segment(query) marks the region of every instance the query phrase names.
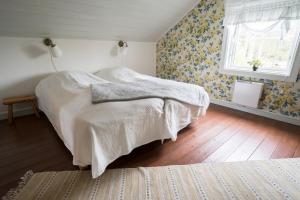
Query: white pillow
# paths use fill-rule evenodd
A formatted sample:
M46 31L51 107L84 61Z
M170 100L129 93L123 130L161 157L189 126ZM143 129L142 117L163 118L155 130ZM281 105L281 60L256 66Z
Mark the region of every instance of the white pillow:
M84 87L82 88L88 87L92 84L100 83L104 83L109 82L101 78L96 76L91 73L80 71L66 71L68 72L64 72L64 75L67 79L72 81L76 83L79 87Z
M125 67L114 67L112 68L105 68L98 71L93 74L96 75L96 76L111 82L133 82L145 78L145 75L143 75L135 71Z

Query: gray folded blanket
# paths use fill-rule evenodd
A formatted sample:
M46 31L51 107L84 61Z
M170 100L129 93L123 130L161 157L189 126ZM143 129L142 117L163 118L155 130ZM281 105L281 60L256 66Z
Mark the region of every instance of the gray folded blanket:
M144 99L151 98L170 99L185 103L196 106L204 107L208 107L209 102L209 98L207 94L203 88L196 85L167 80L157 79L157 81L143 80L134 82L114 83L111 82L107 83L91 84L92 102L94 104L107 102L111 102L126 101Z

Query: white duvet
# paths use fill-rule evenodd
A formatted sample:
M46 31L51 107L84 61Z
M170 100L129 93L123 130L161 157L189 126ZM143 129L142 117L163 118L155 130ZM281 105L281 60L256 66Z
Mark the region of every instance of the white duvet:
M120 156L130 153L135 148L155 140L171 138L174 142L177 136L177 132L205 113L209 103L209 99L207 93L203 90L201 97L203 100L203 107L198 107L185 104L172 100L164 100L155 98L122 102L112 102L96 104L91 104L91 99L90 84L94 83L109 82L123 82L134 81L142 79L150 79L158 82L164 80L140 74L126 68L112 68L101 70L94 74L76 71L68 71L56 73L46 78L39 83L36 88L36 94L38 98L40 108L47 116L62 140L73 156L73 165L84 166L91 165L93 179L100 176L108 165Z

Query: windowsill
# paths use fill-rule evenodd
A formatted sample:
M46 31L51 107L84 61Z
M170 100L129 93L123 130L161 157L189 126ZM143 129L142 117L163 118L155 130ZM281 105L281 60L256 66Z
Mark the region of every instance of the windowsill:
M219 72L223 74L233 75L250 77L255 78L263 79L276 80L288 82L295 82L297 77L288 76L286 75L274 72L259 70L258 68L258 71L240 70L230 69L225 69L221 68L220 70L219 68Z

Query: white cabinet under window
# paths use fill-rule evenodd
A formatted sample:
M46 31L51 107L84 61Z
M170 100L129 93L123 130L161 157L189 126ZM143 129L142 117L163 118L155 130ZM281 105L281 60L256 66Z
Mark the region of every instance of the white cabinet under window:
M227 0L225 4L224 35L222 50L222 55L220 72L235 75L240 75L267 79L289 81L295 81L299 72L300 64L300 0L247 0L243 1ZM253 69L253 65L258 66L258 70Z

